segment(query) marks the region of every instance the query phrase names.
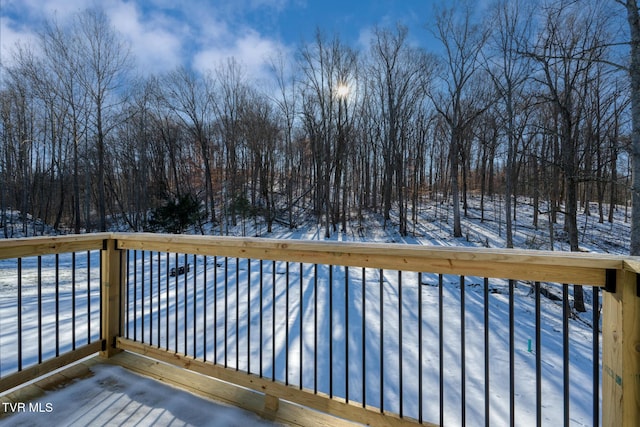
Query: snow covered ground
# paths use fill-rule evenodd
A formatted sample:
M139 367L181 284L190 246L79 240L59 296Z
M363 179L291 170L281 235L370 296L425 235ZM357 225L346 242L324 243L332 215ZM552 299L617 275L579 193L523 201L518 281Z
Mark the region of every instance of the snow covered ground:
M441 308L437 275L389 272L355 269L333 268L264 262L262 299L258 288L260 269L258 262L228 260L223 266L219 260L197 257L189 274L166 281L167 262L175 264L173 256L146 253L144 261L139 251L137 265L149 270L160 262L159 286L145 289L145 305L130 309L128 333L133 338L133 317L135 312L137 339L141 339L144 318L145 342L163 346L256 373L261 365L265 376L340 396L356 401L417 418L421 408L425 420L439 422L439 339L443 340L445 425L461 424L461 383L464 373L467 425L484 425L484 330L484 283L481 278L467 277L443 276ZM56 341L61 352L99 338L98 255L59 256L58 292L55 285L55 256L22 260L21 313L24 367L36 362L41 348L45 359L55 353ZM449 208L441 205L423 209L408 238L397 235L393 222L383 228L380 216L371 214L360 223L354 220L346 233L333 233L332 240L479 247L504 247L504 225L497 221L481 221L478 210L472 206L463 222L463 238L452 238ZM514 289L514 320L515 408L517 425L535 425L536 411L534 298L531 283L519 282ZM489 280L489 371L491 424L509 424L509 285L505 280ZM563 390L562 303L542 297L541 306L542 416L544 426L563 424ZM592 425L592 292L586 288L587 311L569 321L570 393L570 425ZM17 369L15 352L17 337L17 261L0 260L0 372L3 376ZM621 208L614 224L598 224L596 216L580 216L581 249L588 252L628 253L629 228ZM531 226L531 210L524 200L518 212L514 240L517 247L549 249L548 225L542 216L537 230ZM325 229L314 224L291 231L282 227L267 236L262 225L249 222L230 231L276 238L323 239ZM568 250L560 214L554 238L555 250ZM41 343L35 336L40 311L44 317ZM43 278L42 305L38 306L37 274ZM560 285L542 284L559 296ZM442 337L438 327L440 309L444 315ZM50 320L60 313L58 333ZM156 326L170 320L170 327L158 331ZM73 263L77 270L75 277L69 276ZM465 352L464 364L460 361L463 341ZM417 390L423 384L421 402ZM489 205L500 210L499 201ZM418 324L419 313L423 320L421 330ZM423 351L420 365L417 351ZM261 329L259 309L263 310ZM228 281L221 272L226 268ZM224 355L225 338L228 349Z

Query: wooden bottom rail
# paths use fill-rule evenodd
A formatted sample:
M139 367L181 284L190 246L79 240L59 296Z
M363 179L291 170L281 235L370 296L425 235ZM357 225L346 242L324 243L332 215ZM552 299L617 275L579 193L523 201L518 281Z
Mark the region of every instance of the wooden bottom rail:
M87 357L100 351L102 346L102 342L98 341L76 349L70 352L63 354L58 357L44 361L43 363L26 368L21 371L11 374L4 378L0 379L0 393L4 392L8 390L22 385L27 382L47 374L55 370Z
M107 363L122 367L137 374L162 382L205 398L224 403L253 412L266 419L292 426L311 427L354 427L354 423L344 420L288 402L282 401L278 398L260 393L215 379L210 377L131 352L125 351L109 359L104 359L101 363Z
M406 418L399 418L396 414L382 413L376 408L364 408L360 405L333 398L320 393L315 394L311 391L303 390L251 374L241 372L188 356L154 347L123 338L117 338L117 348L138 354L219 380L263 394L263 404L259 410L255 410L255 405L248 407L243 404L247 396L227 396L226 400L236 405L268 417L270 413L276 413L275 419L281 419L280 412L282 412L286 402L289 402L340 418L372 426L413 426L418 424L417 420ZM424 423L420 425L435 427L434 424Z

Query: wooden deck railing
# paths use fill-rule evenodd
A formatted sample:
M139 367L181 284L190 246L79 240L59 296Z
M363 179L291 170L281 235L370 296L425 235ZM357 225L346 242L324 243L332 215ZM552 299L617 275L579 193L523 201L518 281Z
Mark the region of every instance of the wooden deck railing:
M0 393L97 351L105 358L125 349L263 393L266 411L277 412L280 399L370 425L434 424L475 422L520 424L524 419L522 408L532 407L531 423L541 425L550 417L567 426L574 415L605 426L637 426L640 422L640 259L631 257L550 252L429 247L422 246L116 233L0 241ZM590 317L577 319L591 326L576 330L569 321L570 285L584 285ZM545 413L549 398L559 402L559 414ZM591 394L588 402L576 402L574 392ZM559 295L556 306L541 297L543 293ZM575 358L590 357L589 368ZM556 366L546 358L561 354Z

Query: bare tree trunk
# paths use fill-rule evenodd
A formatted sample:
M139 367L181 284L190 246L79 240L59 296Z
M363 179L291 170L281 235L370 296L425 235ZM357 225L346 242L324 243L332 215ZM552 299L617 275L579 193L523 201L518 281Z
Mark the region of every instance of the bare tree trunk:
M458 177L459 173L459 145L456 134L457 132L453 131L451 137L450 154L451 176L451 188L454 218L453 231L453 237L462 237L460 214L459 179Z
M617 194L617 160L618 162L617 142L614 137L610 143L610 161L611 165L610 180L610 198L608 218L608 223L613 223L614 217L615 207L617 200L616 198ZM615 132L617 136L617 134L617 123Z
M539 209L539 201L540 195L539 184L539 171L538 160L535 154L532 159L533 164L532 167L533 180L532 184L533 188L533 225L536 230L538 229Z
M632 200L630 255L640 255L640 15L637 0L628 0L622 4L626 7L631 38L630 42L630 62L629 71L631 83L631 110L632 132L631 139L632 173Z

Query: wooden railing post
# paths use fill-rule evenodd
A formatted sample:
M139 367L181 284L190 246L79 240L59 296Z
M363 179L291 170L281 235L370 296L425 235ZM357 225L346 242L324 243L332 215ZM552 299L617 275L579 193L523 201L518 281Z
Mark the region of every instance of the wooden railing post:
M116 248L116 239L106 239L101 254L102 281L101 285L102 289L101 316L103 346L100 355L103 357L108 358L121 351L115 347L116 338L120 335L121 318L123 312L122 307L122 290L124 282L124 276L122 256L122 251Z
M603 409L602 414L604 427L634 427L640 425L640 298L638 286L638 273L629 268L616 271L615 292L604 292L602 332L603 340Z

